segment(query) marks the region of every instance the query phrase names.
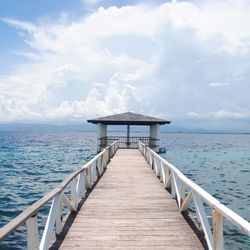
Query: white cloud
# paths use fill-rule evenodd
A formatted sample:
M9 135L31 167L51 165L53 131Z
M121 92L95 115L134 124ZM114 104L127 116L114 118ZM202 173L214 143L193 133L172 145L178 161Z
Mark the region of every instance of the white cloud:
M224 44L221 47L221 49L225 49L232 52L238 49L242 49L246 48L249 52L249 44L250 30L246 28L250 21L250 6L248 0L241 0L239 1L235 0L219 1L213 0L211 1L206 1L201 10L201 13L198 18L198 25L200 32L201 38L207 39L216 36L220 37L224 40Z
M111 112L116 113L126 112L126 102L136 99L135 92L136 88L127 84L122 89L118 86L116 81L110 81L108 87L105 86L106 92L102 93L95 87L91 89L88 95L84 101L75 101L71 102L67 101L63 101L59 107L51 110L47 114L47 119L63 119L67 118L72 119L72 118L77 119L82 119L82 117L91 117L105 115L109 115Z
M31 22L26 22L17 20L10 18L4 18L1 20L8 24L14 26L15 28L25 30L29 32L35 32L36 30L36 26L30 23Z
M227 86L230 84L226 82L213 82L208 85L211 87L220 87Z
M39 19L38 24L11 19L3 19L6 23L22 31L23 38L29 48L15 53L26 57L26 62L16 65L11 72L0 76L0 121L31 120L66 120L83 119L97 115L102 115L129 110L155 115L159 114L170 119L186 117L199 119L208 118L212 119L245 118L249 117L250 102L248 97L250 73L250 31L248 27L250 22L250 6L247 0L205 1L198 4L187 2L173 2L155 6L140 5L136 6L112 7L106 9L102 7L90 14L74 21L66 18L50 22ZM241 109L231 112L230 102ZM89 5L97 2L88 0Z
M83 3L87 5L95 5L103 1L101 0L82 0Z
M247 112L234 112L224 109L222 110L220 110L214 113L211 114L217 119L237 119L248 118L250 117L250 113L249 111Z
M201 116L202 115L196 112L189 112L186 114L190 117L196 118L200 118Z

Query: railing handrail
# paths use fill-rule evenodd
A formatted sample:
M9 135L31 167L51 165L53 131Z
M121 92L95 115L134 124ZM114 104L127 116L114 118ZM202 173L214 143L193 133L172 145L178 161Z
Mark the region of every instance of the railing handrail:
M8 223L1 228L0 229L0 240L2 240L6 237L22 224L30 217L36 214L39 209L46 204L51 200L58 194L62 192L74 178L84 171L92 164L103 155L108 150L116 145L118 141L114 141L111 145L108 146L88 162L85 164L79 169L75 171L67 177L56 187L51 191L37 201L27 208L20 214Z
M152 149L148 148L154 155L160 159L170 167L187 186L197 192L211 207L215 208L220 211L220 213L230 221L237 224L238 225L237 227L244 230L245 228L245 232L250 236L250 223L244 219L236 213L227 207L198 185L188 178L183 174L177 168L160 156L155 152Z
M173 179L176 177L187 187L193 192L199 196L200 196L203 201L208 204L211 208L216 210L217 211L241 231L250 237L250 223L239 215L227 207L198 185L188 178L179 170L172 164L170 163L143 143L140 140L139 144L139 148L146 159L147 157L147 152L151 152L149 153L156 159L161 162L161 164L165 165L174 173L174 177ZM151 159L151 163L153 167L153 163L153 159Z
M98 139L113 138L127 138L127 137L126 135L118 136L120 135L115 136L117 135L109 135L107 136L101 137ZM129 138L136 138L140 139L143 138L155 140L159 140L159 139L149 136L129 136Z

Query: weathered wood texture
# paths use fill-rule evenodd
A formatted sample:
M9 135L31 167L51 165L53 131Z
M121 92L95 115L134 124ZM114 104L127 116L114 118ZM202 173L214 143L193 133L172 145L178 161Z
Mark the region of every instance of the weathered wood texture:
M204 249L198 238L178 210L176 203L164 188L137 149L119 149L109 165L107 170L94 189L80 210L69 228L66 228L58 238L57 242L52 246L55 249L125 249Z

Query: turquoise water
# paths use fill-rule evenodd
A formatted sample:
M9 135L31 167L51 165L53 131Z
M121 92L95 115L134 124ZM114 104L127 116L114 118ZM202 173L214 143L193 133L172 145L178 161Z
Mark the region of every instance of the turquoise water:
M26 207L40 198L64 179L68 174L77 169L96 154L96 133L92 132L0 132L0 227L15 217ZM229 207L246 219L250 222L250 135L194 134L161 133L161 145L167 147L167 152L163 156L181 170L187 176ZM250 249L250 239L239 233L237 229L231 226L225 220L225 240L227 249ZM18 230L4 242L0 244L0 249L25 249L26 242L25 237L25 227ZM45 206L41 213L39 224L44 225L49 207Z
M20 213L27 207L46 194L56 186L69 174L91 159L96 153L96 133L64 132L9 132L0 132L0 219L0 227L1 227ZM26 249L26 234L22 231L26 229L22 226L16 233L8 237L7 241L0 243L0 249ZM42 217L38 223L45 225L46 217L48 213L48 205L41 210Z

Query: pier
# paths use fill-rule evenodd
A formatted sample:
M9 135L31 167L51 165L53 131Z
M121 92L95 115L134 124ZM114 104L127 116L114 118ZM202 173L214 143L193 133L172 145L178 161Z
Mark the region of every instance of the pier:
M0 241L3 241L16 230L22 230L26 237L28 250L67 249L184 249L206 249L219 250L224 249L223 221L226 220L242 233L250 237L250 223L231 210L181 173L176 167L157 154L159 147L159 126L171 122L161 119L128 112L121 114L88 120L98 126L98 149L99 153L83 166L71 174L54 189L25 210L14 219L0 229ZM127 137L107 136L107 125L127 125ZM143 136L131 137L130 125L142 125L150 127L148 137ZM46 223L41 223L41 212L45 206L49 207Z
M84 204L79 210L77 215L71 223L71 227L66 229L57 239L51 249L108 249L112 248L127 249L177 249L203 249L203 248L197 236L184 219L177 207L175 200L172 199L169 193L165 191L161 184L154 174L138 149L118 149L114 157L108 166L104 175L100 180Z
M227 220L242 232L250 237L250 223L239 216L186 177L176 168L140 141L138 149L119 149L118 142L114 142L82 167L70 175L57 187L24 211L0 230L0 237L1 241L23 224L26 223L27 245L28 249L128 249L224 249L223 224L223 219ZM50 210L41 237L39 237L37 219L39 212L45 204L50 204ZM190 204L194 205L196 215L201 228L196 227L194 223L190 223L188 208ZM212 210L212 223L209 223L204 204ZM66 193L67 186L71 188L70 194ZM65 208L69 209L67 213L62 213ZM203 234L205 242L201 242Z

